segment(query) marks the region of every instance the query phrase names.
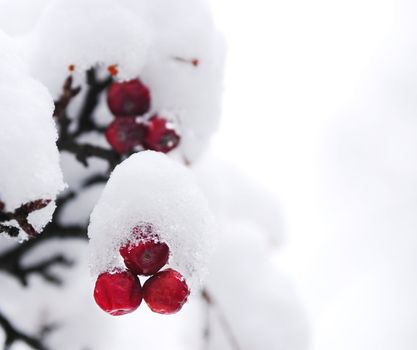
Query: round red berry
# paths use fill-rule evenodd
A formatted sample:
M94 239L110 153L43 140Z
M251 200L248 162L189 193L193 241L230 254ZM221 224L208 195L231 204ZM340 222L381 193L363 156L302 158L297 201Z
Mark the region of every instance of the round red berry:
M146 86L138 79L122 82L114 82L109 88L107 94L107 101L110 111L116 116L129 116L142 115L149 111L150 107L150 92L147 86Z
M190 292L183 276L178 272L172 269L166 269L166 270L159 272L145 282L143 287L144 299L150 309L154 312L162 314L172 314L179 311L187 300Z
M165 119L157 115L155 115L148 120L147 127L147 134L144 141L147 149L156 151L166 153L170 151L175 148L179 144L180 138L175 129L172 123Z
M143 294L140 282L137 276L128 271L115 271L113 272L106 272L98 276L95 286L94 293L94 298L98 306L106 312L114 316L123 315L132 312L138 308L141 303Z
M135 147L143 144L146 131L146 129L144 125L136 122L135 117L130 117L126 118L117 118L107 127L105 135L107 140L114 150L121 154L125 154L133 151Z
M120 253L124 260L126 266L129 270L138 275L143 275L147 276L152 275L159 271L168 261L169 255L169 246L165 243L152 240L142 240L138 242L130 242L120 248Z

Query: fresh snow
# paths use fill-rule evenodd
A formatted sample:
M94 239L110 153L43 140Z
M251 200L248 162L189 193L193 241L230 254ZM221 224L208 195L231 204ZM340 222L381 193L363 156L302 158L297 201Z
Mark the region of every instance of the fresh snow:
M6 204L6 211L12 211L27 202L42 199L54 200L59 192L64 188L63 178L59 164L59 155L56 145L57 134L52 116L54 107L52 98L45 87L39 82L30 77L24 62L18 54L11 39L7 37L4 33L0 32L0 164L0 200ZM39 230L51 219L54 205L53 201L45 208L30 215L29 222Z
M191 278L198 283L201 274L205 269L205 261L210 247L209 243L215 229L213 218L205 198L194 180L190 171L182 165L172 160L162 153L150 151L145 151L133 155L116 167L104 189L102 195L92 213L88 230L91 254L90 263L93 275L119 268L123 268L123 263L119 253L120 246L133 238L132 231L135 227L150 224L160 240L166 242L170 249L170 256L169 265L177 270L187 278L187 282L192 283Z

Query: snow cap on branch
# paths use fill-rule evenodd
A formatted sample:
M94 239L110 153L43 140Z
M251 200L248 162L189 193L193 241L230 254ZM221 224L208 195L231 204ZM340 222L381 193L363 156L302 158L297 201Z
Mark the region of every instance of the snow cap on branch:
M0 201L4 202L6 212L12 212L23 204L38 200L54 200L59 192L64 188L63 178L59 163L59 155L56 145L57 134L52 115L54 107L52 98L45 87L37 81L30 77L28 70L24 62L18 54L13 41L0 31L0 165ZM51 218L54 205L52 201L46 208L35 212L28 217L30 223L39 232Z
M195 183L189 170L160 152L145 151L133 155L115 168L105 188L101 197L91 215L88 230L88 234L90 238L90 261L92 273L97 274L117 268L123 268L123 263L119 253L119 247L134 237L132 233L135 227L150 225L154 233L170 247L169 265L184 275L188 283L199 280L201 274L205 269L205 262L209 246L210 237L213 233L214 227L214 221L202 192Z
M150 27L147 23L145 1L135 0L135 12L126 6L131 2L126 0L119 1L105 0L53 0L41 15L35 29L31 32L23 43L29 50L29 56L32 72L48 86L53 93L57 93L68 72L68 67L72 66L78 72L82 73L86 70L98 64L108 67L117 64L118 78L125 79L137 76L145 64L151 37Z

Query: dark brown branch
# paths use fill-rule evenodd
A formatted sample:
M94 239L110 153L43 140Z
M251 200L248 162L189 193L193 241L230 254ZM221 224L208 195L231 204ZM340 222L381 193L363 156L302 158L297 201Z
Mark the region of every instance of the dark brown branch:
M84 166L88 167L88 159L94 157L102 159L109 163L109 168L112 169L121 161L121 156L113 150L102 148L102 147L89 144L79 144L73 140L69 140L63 141L59 140L57 144L60 151L64 150L71 153L75 155L76 159L81 162Z
M72 87L73 82L73 78L74 77L70 76L65 80L63 87L63 91L58 101L55 101L55 105L54 116L59 117L66 113L66 110L69 104L76 95L81 91L81 87L79 86L75 88Z
M62 211L66 204L70 201L76 197L76 193L75 193L72 191L68 191L57 198L56 202L56 208L53 215L53 222L59 222L59 218Z
M47 227L42 234L35 239L29 240L10 249L4 252L0 256L0 271L5 272L18 279L18 280L23 286L27 286L28 282L27 280L29 275L38 274L48 281L57 284L61 282L58 277L50 273L49 268L54 265L71 266L73 263L62 255L57 255L30 266L24 266L22 262L24 256L42 243L54 239L68 239L72 238L85 239L87 238L86 231L86 227L76 226L67 226L63 227L51 222Z
M28 221L29 214L33 212L44 208L50 203L49 199L45 200L41 199L26 203L21 206L12 212L6 212L3 205L3 210L0 210L0 222L15 220L19 224L20 228L28 234L32 238L38 236L38 232L34 228ZM10 236L15 237L19 234L15 227L7 225L0 225L0 232L4 232L9 234Z
M49 269L51 266L55 266L59 265L69 267L73 265L73 262L64 256L59 254L54 256L39 263L32 265L29 267L18 267L21 269L18 271L14 271L12 272L14 276L18 276L19 280L23 286L28 286L28 276L32 274L37 274L44 278L47 281L53 284L58 285L62 285L62 280L56 275L52 273Z
M13 237L17 237L19 233L19 229L17 227L0 224L0 233L6 233L8 236Z
M213 297L205 287L201 292L201 297L209 307L214 309L217 313L217 316L220 323L230 344L232 349L237 350L241 350L241 348L234 333L233 334L232 328L219 304L215 301ZM210 335L210 324L208 323L204 331L205 339L208 344Z
M99 174L95 174L85 180L84 181L82 186L84 188L92 186L96 184L102 184L107 182L109 178L109 175Z
M88 87L82 108L81 109L78 118L78 127L76 131L72 137L76 137L85 132L96 130L97 128L92 118L93 113L95 109L98 105L100 94L110 85L112 81L112 77L110 76L105 79L101 81L97 80L95 68L91 68L91 69L87 71L86 77Z
M16 329L8 319L0 312L0 324L3 329L5 333L5 344L4 349L7 350L16 342L21 341L25 343L34 349L41 350L48 350L43 344L40 338L30 336Z

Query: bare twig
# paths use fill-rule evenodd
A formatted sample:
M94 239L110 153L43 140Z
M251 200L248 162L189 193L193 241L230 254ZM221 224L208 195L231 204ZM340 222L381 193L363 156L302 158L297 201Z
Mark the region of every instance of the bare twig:
M49 199L45 200L41 199L26 203L21 206L12 212L8 212L4 211L4 209L0 211L0 222L15 220L19 224L20 228L26 232L31 238L35 237L39 234L34 228L28 221L29 214L33 212L44 208L50 203ZM0 232L4 232L9 234L10 236L15 237L19 234L15 227L7 225L0 225Z
M64 150L71 153L75 155L76 159L81 162L84 166L88 167L88 159L93 157L103 159L109 163L109 168L113 169L122 159L120 155L114 151L110 149L106 149L102 147L89 144L80 144L73 140L68 139L64 141L59 140L57 144L60 151Z
M218 319L227 338L231 346L235 350L241 350L241 348L234 333L233 334L232 328L225 315L219 304L215 301L213 297L205 287L201 292L202 298L209 307L215 309ZM207 345L210 339L210 324L208 323L204 331L205 338Z
M86 239L86 228L79 226L68 226L62 227L56 224L52 223L44 230L44 232L35 239L29 240L10 249L4 252L0 256L0 271L3 271L16 278L23 286L27 286L28 282L28 276L32 274L39 274L46 280L55 284L61 284L59 278L52 274L49 270L50 267L54 265L71 266L73 262L59 254L30 266L26 266L22 263L23 257L36 247L42 243L54 239L69 239L71 238Z
M196 58L187 59L187 58L175 56L174 55L173 59L178 62L190 64L194 66L194 67L198 67L199 63L200 65L200 60Z
M87 90L83 105L80 111L78 118L78 128L72 137L76 137L84 132L88 132L97 128L92 118L93 113L98 104L100 94L110 85L112 81L112 77L110 76L105 79L101 81L97 80L95 68L91 68L91 69L87 71L87 78L88 90Z
M44 346L42 340L36 337L30 336L16 329L10 321L6 318L7 317L0 312L0 324L4 331L6 336L4 349L7 350L16 342L21 341L25 343L34 349L41 350L47 350L46 346Z
M73 78L70 74L70 76L68 76L64 83L63 87L63 91L58 101L55 101L55 105L54 116L59 117L60 117L64 114L66 114L66 110L69 104L76 95L81 91L81 87L80 86L73 88L72 86L73 82Z

